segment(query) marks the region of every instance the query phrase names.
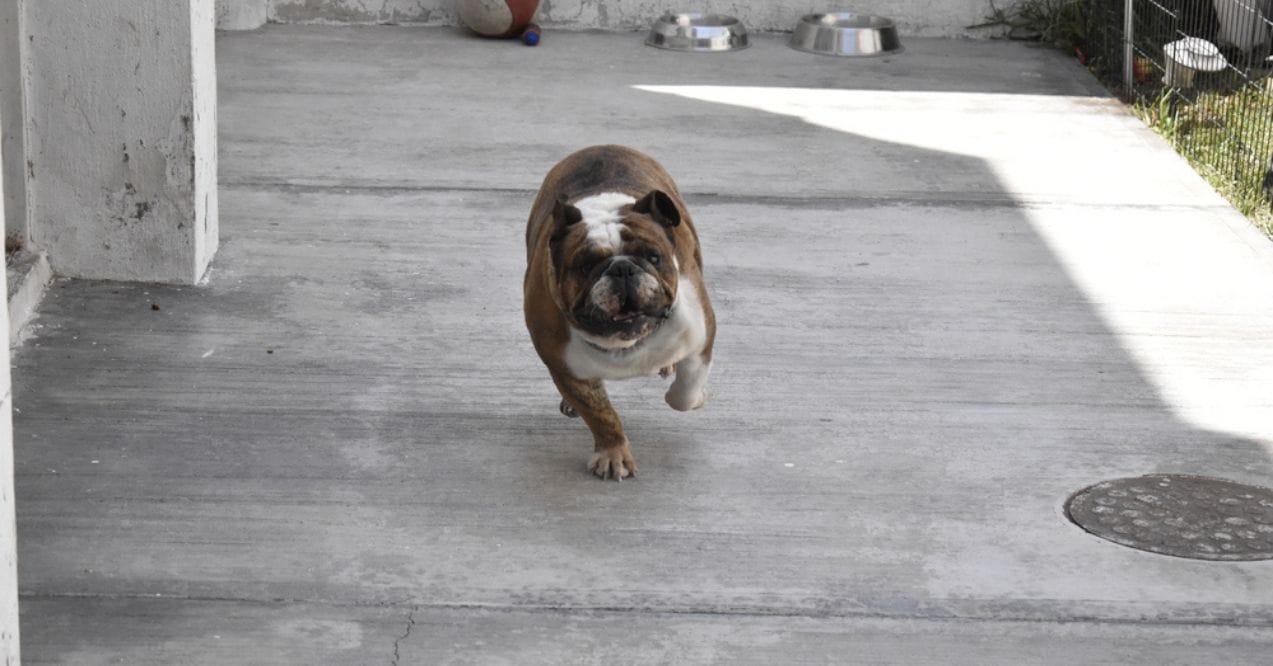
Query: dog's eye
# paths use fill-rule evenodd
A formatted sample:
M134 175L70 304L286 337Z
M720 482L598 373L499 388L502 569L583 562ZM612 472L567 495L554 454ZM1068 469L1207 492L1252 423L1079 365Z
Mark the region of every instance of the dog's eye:
M661 258L659 254L655 253L651 253L647 255L647 261L654 266L658 266L661 262Z

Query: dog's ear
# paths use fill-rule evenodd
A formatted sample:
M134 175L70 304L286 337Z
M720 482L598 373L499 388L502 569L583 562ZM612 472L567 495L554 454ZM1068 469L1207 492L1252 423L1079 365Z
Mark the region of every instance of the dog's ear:
M633 205L633 212L649 215L654 220L665 227L669 228L678 226L682 220L679 210L669 195L660 190L653 190Z
M553 266L559 269L562 263L563 247L563 240L574 225L582 221L582 213L578 208L566 202L564 198L559 198L555 201L552 215L554 226L549 238L550 257Z
M568 203L562 198L558 198L554 204L554 208L552 213L555 225L554 233L554 237L561 236L572 225L582 221L582 213L578 208Z

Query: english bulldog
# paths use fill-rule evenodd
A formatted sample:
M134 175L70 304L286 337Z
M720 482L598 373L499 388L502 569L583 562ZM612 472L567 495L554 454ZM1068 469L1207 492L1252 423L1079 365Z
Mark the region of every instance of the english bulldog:
M560 393L562 414L582 417L594 436L594 451L587 468L598 477L619 480L637 474L637 465L618 415L608 399L603 382L656 374L676 376L664 398L671 407L682 412L699 408L705 403L715 332L715 318L703 280L701 252L695 228L673 179L656 160L631 148L609 145L585 148L566 157L549 171L534 201L526 229L527 269L524 280L524 317L534 346Z

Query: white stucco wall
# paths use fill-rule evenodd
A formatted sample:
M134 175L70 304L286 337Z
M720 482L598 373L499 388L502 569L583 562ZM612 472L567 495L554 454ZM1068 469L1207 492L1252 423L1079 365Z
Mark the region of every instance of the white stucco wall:
M848 7L857 12L887 16L895 20L904 34L914 36L954 36L966 33L965 26L982 22L990 9L989 0L854 0L850 2L835 2L800 0L694 0L690 2L671 3L666 0L540 0L540 22L547 27L573 29L640 30L648 28L653 19L674 5L688 10L723 13L736 16L752 31L788 31L802 14ZM454 25L459 22L453 9L455 0L269 0L268 17L273 22L389 23ZM220 0L227 5L258 3L262 0Z
M26 4L25 18L28 37L26 123L28 174L27 206L31 240L48 254L55 273L73 277L191 283L200 279L216 246L215 60L214 0L41 0Z
M216 28L226 30L250 30L260 27L266 23L268 18L269 0L216 0L215 6L216 14Z

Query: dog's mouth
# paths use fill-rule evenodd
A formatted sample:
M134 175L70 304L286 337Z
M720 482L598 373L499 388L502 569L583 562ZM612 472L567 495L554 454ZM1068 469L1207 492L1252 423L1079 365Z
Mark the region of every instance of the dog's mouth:
M575 318L578 328L593 337L628 342L641 339L656 330L660 324L670 316L671 307L667 307L645 310L631 306L626 306L615 313L609 314L595 307L583 307Z
M660 284L656 276L641 273L627 258L610 264L613 275L604 274L586 291L579 294L571 315L576 328L604 346L620 348L628 347L651 333L670 315L672 295L666 287Z

